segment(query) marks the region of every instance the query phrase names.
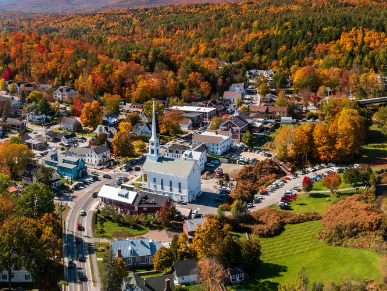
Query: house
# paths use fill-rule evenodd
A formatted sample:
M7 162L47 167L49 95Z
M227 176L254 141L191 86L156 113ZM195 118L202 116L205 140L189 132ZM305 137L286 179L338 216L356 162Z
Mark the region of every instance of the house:
M130 239L114 241L109 242L112 250L114 258L120 258L129 266L149 266L153 265L153 260L154 256L157 251L163 244L159 241L154 241L147 238L141 238L137 239Z
M281 117L281 123L286 124L294 124L298 121L297 120L292 118L293 117Z
M184 145L177 144L173 144L167 148L165 153L166 155L166 157L174 159L180 159L185 151L190 149L188 146Z
M243 83L233 83L230 88L229 91L233 91L235 92L242 93L244 97L245 91L245 84Z
M246 113L235 116L230 119L224 121L220 126L220 130L226 131L227 130L231 130L233 143L234 142L239 142L241 138L241 135L247 131L249 126L249 122L246 119L246 117L249 118Z
M200 223L201 227L203 227L204 222L208 219L205 217L204 217L202 218L197 218L184 220L183 225L183 230L190 240L193 238L195 234L195 231Z
M244 282L245 282L247 275L244 270L242 266L238 266L236 267L228 268L227 271L229 277L232 284L238 284Z
M205 168L205 164L207 163L207 147L204 145L193 145L192 149L189 149L185 151L181 157L181 159L188 161L194 161L201 170L203 172Z
M229 100L233 103L236 103L236 101L238 98L242 100L243 100L244 94L245 93L233 91L225 91L223 95L223 99L228 100Z
M176 211L176 214L177 218L182 219L180 220L190 219L192 214L192 209L188 208L184 208L177 206L175 207Z
M111 127L118 127L119 123L120 123L119 118L120 115L116 113L109 113L111 114L107 114L103 115L102 120L104 125L107 125Z
M75 133L71 133L69 134L65 134L61 139L62 142L66 144L69 144L75 142L77 139L77 137Z
M34 86L31 84L27 82L19 82L15 83L17 91L19 94L22 91L32 92L34 90Z
M191 129L192 125L192 121L191 120L187 118L183 118L183 119L179 121L179 125L182 130L185 131L189 131L187 130Z
M281 106L264 106L250 105L249 108L250 113L259 113L263 118L274 119L279 119L282 117L287 117L289 116L289 112L288 107L284 106L280 107Z
M186 259L188 260L183 260L175 261L172 266L174 281L175 284L183 285L195 283L198 281L198 274L196 273L197 265L197 260L195 259Z
M26 122L18 120L19 119L8 118L6 121L8 130L13 130L19 132L26 129Z
M152 134L149 143L149 152L142 169L142 183L144 187L159 195L167 196L176 201L187 202L191 202L193 201L202 194L201 187L201 171L197 164L193 161L165 158L161 156L159 141L156 134L155 109L153 105L152 126ZM144 176L147 175L147 181L144 183Z
M44 135L48 140L53 141L61 141L63 136L67 135L65 134L67 133L64 133L56 131L49 131Z
M1 104L8 101L10 102L11 107L13 106L19 108L20 106L20 104L18 100L17 100L13 97L0 96L0 104Z
M172 274L168 274L154 277L142 278L136 273L132 272L127 277L123 279L123 282L121 290L124 291L170 291L175 289L174 279Z
M194 144L202 145L200 144L206 145L208 152L211 153L218 155L222 155L223 153L229 149L232 143L232 135L231 131L212 130L208 130L200 134L194 135L192 141L193 145Z
M76 157L66 156L56 151L50 153L46 157L42 158L46 165L56 168L58 174L62 177L66 176L70 177L70 179L74 180L81 177L87 173L87 168L85 163L83 160Z
M39 112L31 112L27 114L27 121L30 123L39 125L44 124L46 119L46 115Z
M39 149L46 148L47 146L47 142L45 137L44 136L40 136L30 137L28 134L21 136L20 137L25 145L26 144L30 149Z
M151 135L151 131L150 124L146 123L143 123L139 122L141 123L136 123L133 128L133 134L138 135L150 136Z
M23 174L22 175L22 181L29 184L33 183L37 183L37 179L36 179L35 175L39 168L39 165L32 164L28 164ZM52 188L56 188L61 186L62 184L61 178L59 174L58 174L56 170L53 175L53 179L52 179L50 187Z
M16 283L25 283L34 282L34 280L32 274L28 271L24 269L18 270L14 270L14 268L11 272L12 276L11 278L11 282ZM8 283L8 271L6 270L4 270L0 272L0 282Z
M53 87L52 84L40 84L38 85L38 89L40 92L44 92L49 88L51 89Z
M69 131L76 131L77 129L77 128L81 127L81 125L79 121L76 118L72 117L63 117L61 121L60 122L60 126L62 130Z
M187 113L183 113L183 117L191 120L193 128L194 127L202 126L201 125L203 122L203 114L201 113L189 112Z
M209 121L214 117L216 116L216 109L214 108L206 107L186 106L174 106L168 109L171 110L176 110L183 111L183 115L184 117L184 113L201 113L203 117L203 121L207 122L208 121Z
M143 213L155 216L157 211L164 207L164 208L173 205L173 201L171 198L164 196L150 193L146 192L139 192L134 189L123 189L112 187L113 186L103 185L98 194L100 202L103 206L108 206L118 212L123 213L130 215L139 215Z
M96 129L94 131L94 136L98 136L100 134L106 134L108 139L113 138L116 133L118 132L117 128L113 127L109 127L105 125L98 125Z
M66 151L66 155L77 157L81 159L85 162L87 166L97 167L106 166L111 163L110 162L110 149L105 145L102 145L98 146L93 146L90 148L73 148L75 147L70 148Z
M57 101L63 102L64 101L68 98L68 99L72 100L74 96L79 94L79 91L73 88L65 86L62 86L55 90L53 94L53 99Z

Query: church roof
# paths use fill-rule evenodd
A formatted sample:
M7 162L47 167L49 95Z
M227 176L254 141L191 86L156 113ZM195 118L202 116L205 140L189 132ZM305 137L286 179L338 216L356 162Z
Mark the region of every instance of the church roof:
M171 175L179 176L188 177L191 171L195 164L195 162L193 161L178 160L178 159L159 158L157 162L149 161L147 160L144 164L142 168L143 172L148 172L161 173Z

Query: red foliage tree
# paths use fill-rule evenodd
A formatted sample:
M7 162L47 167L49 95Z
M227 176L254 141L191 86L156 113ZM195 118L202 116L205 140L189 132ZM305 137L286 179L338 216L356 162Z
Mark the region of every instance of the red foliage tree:
M2 78L6 80L12 80L14 76L14 72L12 68L8 67L7 68L3 74Z
M74 103L74 115L79 116L82 114L82 110L84 106L85 103L80 100L76 100Z

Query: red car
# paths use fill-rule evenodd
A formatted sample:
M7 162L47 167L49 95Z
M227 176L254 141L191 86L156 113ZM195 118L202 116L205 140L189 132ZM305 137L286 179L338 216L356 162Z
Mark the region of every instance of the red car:
M80 231L82 231L82 227L81 223L77 223L77 229Z
M268 191L266 190L261 190L260 193L260 195L267 195L268 193Z
M289 177L285 177L284 180L288 180L287 181L291 180Z
M295 201L297 198L297 194L289 195L290 194L287 194L283 195L283 197L287 197L292 200Z
M58 197L63 195L63 192L59 192L55 193L55 196Z
M71 188L69 188L64 191L65 193L69 193L73 191L73 189Z
M282 198L281 196L281 201L287 202L291 202L293 200L289 197L283 196Z

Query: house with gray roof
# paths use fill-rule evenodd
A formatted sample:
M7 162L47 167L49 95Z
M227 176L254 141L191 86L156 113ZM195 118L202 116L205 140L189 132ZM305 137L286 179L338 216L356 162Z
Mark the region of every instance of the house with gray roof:
M131 239L115 241L111 241L110 245L113 252L113 258L120 258L129 266L149 266L153 265L153 260L154 256L157 251L162 245L162 241L154 241L150 239L146 238L142 238L138 239Z
M66 151L66 155L71 156L77 157L81 159L85 162L87 166L92 167L102 167L106 166L111 163L110 162L110 149L105 145L102 145L98 146L92 146L89 148L70 148Z
M6 121L8 130L13 130L19 132L26 129L26 123L27 122L23 121L17 119L9 118Z
M197 266L197 260L195 259L189 259L185 260L179 260L174 262L172 266L174 281L175 284L183 285L196 283L198 281Z
M170 291L175 289L174 279L172 274L166 274L161 276L142 278L136 273L132 272L127 277L123 279L123 282L121 290L124 291Z
M136 123L133 127L133 133L137 135L141 135L150 136L151 134L151 129L149 124L148 123L144 123L140 122L141 123Z
M185 151L190 149L189 148L189 147L185 145L177 144L171 144L166 150L166 157L176 159L180 159Z
M62 136L61 141L66 144L69 144L74 142L78 139L77 138L76 134L72 133L68 134L64 134L66 135Z
M60 126L62 130L69 131L74 131L81 125L79 121L74 117L63 117L60 123Z
M55 101L59 101L62 102L68 99L72 100L74 96L79 94L79 91L73 88L65 86L61 86L56 90L55 90L53 94L53 98Z
M197 218L184 220L183 226L183 230L190 240L194 237L195 231L200 223L202 228L204 223L207 219L208 218L204 217L202 218Z

